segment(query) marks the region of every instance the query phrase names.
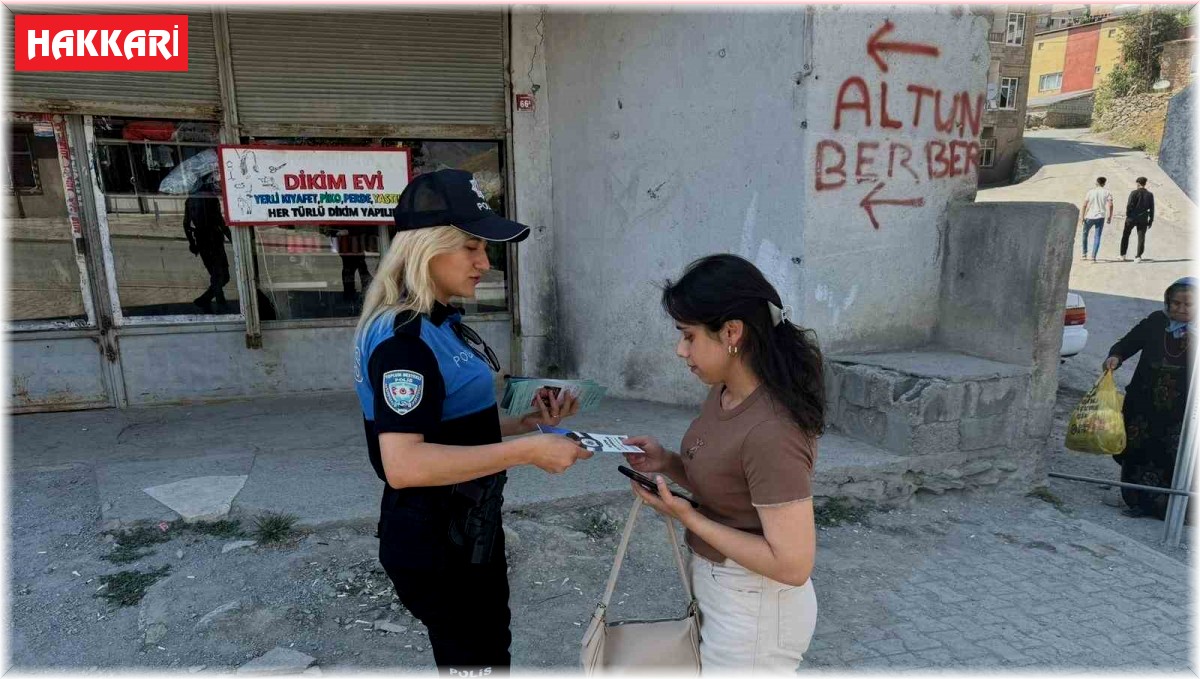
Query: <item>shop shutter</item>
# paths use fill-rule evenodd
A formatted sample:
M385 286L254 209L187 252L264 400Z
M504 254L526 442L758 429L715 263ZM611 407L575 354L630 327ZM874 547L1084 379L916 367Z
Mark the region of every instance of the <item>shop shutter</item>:
M220 119L220 95L211 10L205 9L147 5L117 6L17 5L7 4L5 12L8 45L5 54L9 85L8 110L17 111L52 112L216 120ZM14 14L188 14L188 72L17 72L13 70L14 44Z
M261 136L300 134L303 129L411 125L452 126L492 126L502 131L505 123L504 18L502 8L467 11L407 11L342 9L325 11L246 11L230 7L228 15L233 76L239 119L245 134Z

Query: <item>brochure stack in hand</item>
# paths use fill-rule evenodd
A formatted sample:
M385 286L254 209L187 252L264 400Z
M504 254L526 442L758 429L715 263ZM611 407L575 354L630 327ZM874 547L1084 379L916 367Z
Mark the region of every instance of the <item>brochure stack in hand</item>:
M601 402L607 390L592 380L562 380L520 377L509 377L506 381L505 390L499 405L502 414L511 417L521 417L538 409L536 398L558 398L560 394L564 390L576 397L580 403L580 412L587 412L596 408Z

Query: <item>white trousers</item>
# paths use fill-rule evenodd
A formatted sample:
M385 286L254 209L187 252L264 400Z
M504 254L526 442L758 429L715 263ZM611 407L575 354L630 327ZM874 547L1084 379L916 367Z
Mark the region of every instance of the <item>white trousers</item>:
M752 572L730 560L717 564L693 553L690 566L694 592L700 610L702 674L729 672L767 674L795 674L814 633L817 613L817 603L811 579L802 586L789 586Z

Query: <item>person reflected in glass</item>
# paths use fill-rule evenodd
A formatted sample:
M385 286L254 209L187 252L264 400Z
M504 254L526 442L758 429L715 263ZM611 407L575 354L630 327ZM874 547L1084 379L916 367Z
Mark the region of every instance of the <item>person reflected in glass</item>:
M189 196L185 202L183 227L189 244L189 252L200 257L209 277L209 285L203 293L192 301L206 314L226 311L227 303L223 288L230 280L229 264L225 249L225 242L232 242L231 233L223 218L220 200L215 186L208 182L199 193Z

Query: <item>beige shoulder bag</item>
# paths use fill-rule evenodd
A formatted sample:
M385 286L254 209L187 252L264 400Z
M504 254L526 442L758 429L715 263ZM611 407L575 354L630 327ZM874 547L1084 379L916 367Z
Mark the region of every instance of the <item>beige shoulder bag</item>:
M582 643L581 662L586 674L627 671L658 667L699 674L700 666L698 610L675 531L673 520L664 518L688 604L683 618L663 620L634 620L607 622L606 615L639 510L643 504L640 498L636 498L628 518L603 597L594 614L584 635Z

